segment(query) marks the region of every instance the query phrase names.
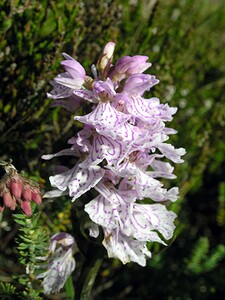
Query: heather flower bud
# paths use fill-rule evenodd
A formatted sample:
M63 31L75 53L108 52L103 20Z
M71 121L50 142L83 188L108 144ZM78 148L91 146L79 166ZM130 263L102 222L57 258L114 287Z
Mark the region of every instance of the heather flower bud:
M28 184L24 184L22 187L22 196L23 200L30 201L31 201L31 189L29 185Z
M4 192L3 193L2 195L5 206L11 208L12 203L13 201L12 196L9 190Z
M20 206L23 211L27 216L31 216L32 214L31 205L30 207L30 202L26 201L20 201Z
M10 209L13 210L15 210L16 206L16 199L13 195L12 197L12 200Z
M22 186L21 181L18 176L18 174L16 174L11 178L10 183L10 189L12 193L16 198L20 199L22 191Z
M40 193L41 192L36 189L35 188L32 192L31 190L31 199L38 205L40 205L42 203L42 199Z

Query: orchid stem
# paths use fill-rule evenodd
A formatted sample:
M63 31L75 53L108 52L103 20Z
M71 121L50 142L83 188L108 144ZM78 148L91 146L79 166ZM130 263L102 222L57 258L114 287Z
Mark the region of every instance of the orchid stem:
M76 294L75 300L89 300L92 298L91 294L96 277L103 260L104 254L103 249L102 249L98 246L94 245L96 246L91 245L90 250L89 248L87 259L84 265L82 272L81 277L79 281L78 288L75 294Z

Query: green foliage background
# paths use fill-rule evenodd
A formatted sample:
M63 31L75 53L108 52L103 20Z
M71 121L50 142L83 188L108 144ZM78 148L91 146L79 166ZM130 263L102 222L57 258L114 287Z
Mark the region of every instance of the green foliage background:
M171 125L179 133L171 140L177 147L186 147L185 163L176 167L177 179L168 184L180 186L181 197L179 201L170 207L178 214L177 222L176 237L166 249L153 245L153 256L145 269L133 264L123 266L116 260L104 260L93 291L93 299L221 299L225 297L224 279L225 275L225 146L224 134L225 130L225 101L224 97L225 75L225 5L223 0L188 0L98 1L44 1L10 1L2 0L0 4L0 132L0 159L12 158L15 166L39 181L43 191L48 189L48 177L51 173L51 163L47 164L40 159L42 154L51 153L63 148L68 138L76 132L79 126L68 112L58 108L50 109L50 100L46 98L46 92L50 90L49 81L60 72L61 52L65 52L78 59L88 70L96 60L106 42L112 41L116 42L115 60L122 55L132 55L139 54L148 55L153 65L149 72L157 75L161 83L154 88L154 95L179 109ZM1 241L0 282L12 283L12 275L22 272L14 239L18 234L18 227L13 220L10 212L4 212L1 221L0 235ZM41 207L41 223L49 234L62 230L70 232L72 228L70 220L72 207L69 201L63 200L56 203L46 202ZM66 299L62 291L58 299Z

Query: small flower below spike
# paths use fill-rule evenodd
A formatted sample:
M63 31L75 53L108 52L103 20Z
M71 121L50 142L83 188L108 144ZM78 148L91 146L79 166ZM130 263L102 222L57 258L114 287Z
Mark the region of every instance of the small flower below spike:
M51 239L49 247L49 252L48 256L43 258L38 258L47 261L47 270L44 272L37 275L36 279L44 278L42 282L45 294L48 294L60 291L60 290L64 285L67 279L71 274L74 271L76 263L73 255L78 252L78 248L74 239L70 234L64 233L56 233Z

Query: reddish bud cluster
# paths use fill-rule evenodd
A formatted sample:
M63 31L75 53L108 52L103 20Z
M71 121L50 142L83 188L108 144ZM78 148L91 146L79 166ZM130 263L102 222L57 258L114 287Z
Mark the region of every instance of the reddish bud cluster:
M4 212L3 211L6 206L12 210L15 210L17 204L23 211L28 217L32 214L30 202L32 201L36 202L36 204L40 205L42 201L41 195L39 187L35 182L28 179L17 173L17 171L12 164L5 164L4 166L6 173L0 182L0 212Z

